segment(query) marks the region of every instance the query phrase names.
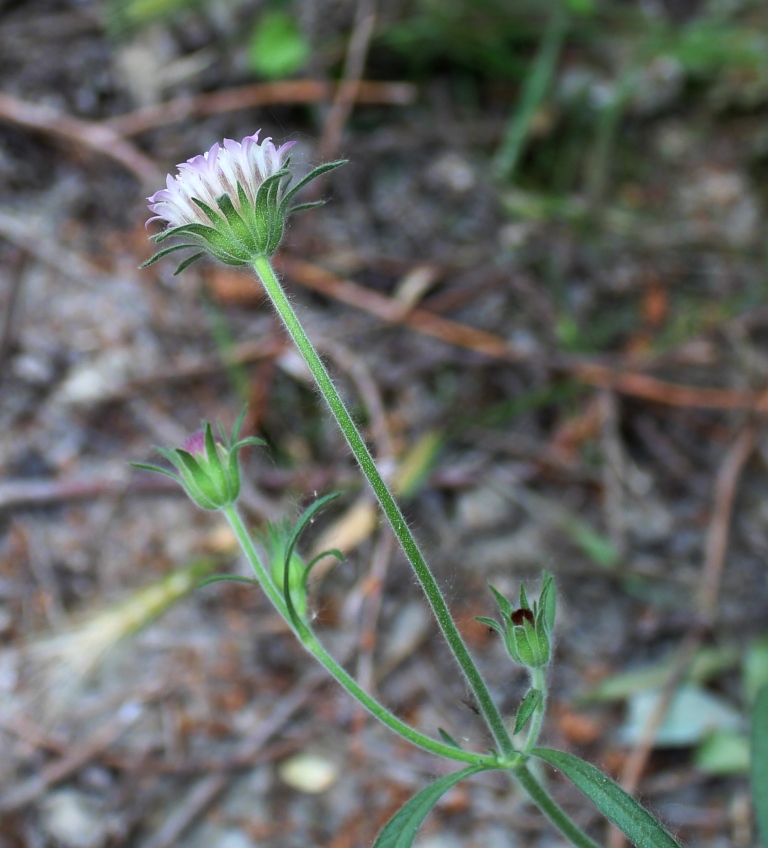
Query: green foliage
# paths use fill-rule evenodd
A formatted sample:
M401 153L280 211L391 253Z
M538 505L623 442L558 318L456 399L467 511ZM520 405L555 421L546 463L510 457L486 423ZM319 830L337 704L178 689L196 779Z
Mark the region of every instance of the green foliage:
M562 6L555 6L542 38L541 45L525 82L519 102L511 116L507 126L502 144L495 156L494 167L498 178L512 180L517 165L531 131L536 113L548 92L567 30L568 19Z
M108 30L115 35L132 30L139 29L158 20L162 20L183 9L197 4L198 0L109 0L105 5L105 18Z
M731 730L718 730L708 735L695 752L694 761L696 767L707 774L715 776L722 776L748 773L750 761L749 750L749 741L745 734Z
M291 75L304 67L311 54L310 46L297 24L295 17L283 11L275 9L261 15L250 35L247 50L249 66L256 73L263 77L275 79Z
M541 31L541 3L525 0L512 3L507 0L475 0L471 3L464 0L416 0L412 14L383 33L380 40L401 55L410 65L414 74L421 75L438 65L446 63L486 78L519 80L527 73L528 59L522 50L538 44Z
M296 547L302 533L324 507L339 497L338 492L319 498L306 509L293 526L287 521L269 523L265 532L260 537L269 557L269 569L273 582L282 593L290 616L294 623L306 617L307 603L307 582L312 569L316 563L327 556L333 556L342 561L343 555L336 549L323 551L306 565L303 560L296 552Z
M523 730L535 711L542 701L543 693L537 689L531 689L527 693L520 706L516 715L513 734L518 734Z
M570 754L546 748L534 748L532 755L552 765L568 777L583 794L588 797L602 814L619 828L637 848L680 848L680 843L665 830L659 822L636 801L610 778L592 765Z
M388 822L380 833L372 848L412 848L418 829L427 815L441 797L450 789L464 779L487 769L485 766L472 766L439 779L420 792L402 807Z
M750 26L706 17L694 20L678 30L668 32L660 47L662 51L679 61L687 72L697 75L713 74L728 68L759 70L765 67L768 50L768 38L765 32Z

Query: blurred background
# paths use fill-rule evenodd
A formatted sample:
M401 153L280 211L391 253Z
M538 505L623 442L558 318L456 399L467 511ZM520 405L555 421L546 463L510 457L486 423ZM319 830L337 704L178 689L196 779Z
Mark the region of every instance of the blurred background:
M562 599L551 711L543 742L590 758L641 798L688 846L757 846L747 782L749 707L768 678L768 555L766 227L768 160L768 7L756 0L0 0L0 767L0 847L277 848L366 846L399 804L449 766L408 748L361 713L310 661L255 589L232 583L192 591L201 578L217 571L247 572L221 519L195 508L169 480L127 467L152 458L152 445L176 446L206 418L231 424L247 403L246 430L269 443L247 453L242 507L253 527L296 514L316 493L343 492L305 536L302 551L343 548L346 561L319 569L310 600L322 638L373 692L426 733L442 729L482 751L490 744L402 556L380 523L344 445L250 275L203 262L175 278L171 259L138 272L148 256L145 197L161 187L167 171L221 139L252 134L293 141L299 170L342 155L351 161L317 188L327 207L294 217L276 262L286 287L391 479L499 703L512 715L527 686L494 635L472 619L493 609L487 581L510 595L544 568L554 572ZM517 790L496 774L480 776L447 795L423 827L420 848L508 848L565 844ZM574 788L550 774L554 795L601 843L622 844Z

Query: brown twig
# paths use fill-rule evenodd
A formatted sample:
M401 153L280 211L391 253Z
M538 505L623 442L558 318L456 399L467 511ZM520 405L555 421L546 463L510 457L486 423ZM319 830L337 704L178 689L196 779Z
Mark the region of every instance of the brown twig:
M281 255L276 261L277 267L303 286L374 315L386 322L408 326L418 331L454 345L466 348L493 358L515 361L525 360L530 356L527 352L517 351L502 339L490 333L465 326L423 309L410 309L389 298L358 285L348 280L342 279L314 264Z
M729 536L735 496L740 475L757 442L758 429L751 423L742 429L723 459L715 481L713 510L706 541L701 588L697 601L699 619L688 632L676 655L662 687L659 698L644 724L638 741L627 760L620 785L630 794L634 794L651 753L657 736L677 691L689 668L692 660L714 620ZM627 843L622 832L611 826L607 848L623 848Z
M68 477L56 479L20 480L11 479L0 482L0 511L25 506L31 506L49 503L67 502L122 495L126 492L154 492L181 491L174 481L157 475L137 474L127 483L127 475L108 477Z
M125 733L142 715L141 705L134 701L124 705L118 712L101 726L84 742L47 766L39 773L21 783L0 798L0 811L7 813L29 804L54 784L59 782L86 764Z
M141 844L140 848L169 848L175 844L186 829L216 801L229 785L231 775L223 773L214 773L203 778L194 785L178 807L170 813L168 817L155 833ZM239 755L241 759L252 758L263 748L272 736L278 732L297 711L303 707L316 688L327 680L325 669L315 669L297 686L285 696L279 699L270 713L254 733L242 747Z
M76 252L66 247L64 243L56 239L33 216L23 216L7 208L0 208L0 236L30 254L36 259L54 269L62 275L81 285L86 284L112 283L115 279L89 261L85 260Z
M59 112L49 106L25 102L0 92L0 119L54 137L98 153L120 164L148 186L162 181L162 173L155 163L112 127L105 124L82 120Z
M586 384L670 406L716 410L741 409L764 413L768 411L768 391L752 391L688 386L667 382L644 374L573 358L546 357L540 353L517 348L498 336L442 317L422 308L408 309L390 298L367 289L347 279L343 279L312 263L281 255L275 259L278 269L303 286L376 316L386 322L405 326L455 346L465 348L490 358L514 362L534 360L539 364L567 373Z
M328 161L336 156L345 127L358 94L376 18L376 0L358 0L353 29L348 43L342 81L336 92L333 104L327 116L319 146L319 157L321 161Z
M24 267L27 256L27 252L23 250L15 250L9 266L10 286L4 306L4 313L0 330L0 385L2 384L4 368L8 354L12 346L16 331L15 320L17 313L17 308L24 278Z
M768 411L768 391L755 392L730 389L692 387L670 383L639 373L614 369L607 366L579 361L573 366L574 376L590 385L611 389L622 394L629 395L671 406L706 409L745 409L763 413Z
M195 117L200 117L257 107L282 104L314 104L332 99L337 88L333 83L317 80L292 80L248 85L217 92L177 98L161 104L147 107L104 121L103 125L125 136L133 136L149 130ZM354 102L372 104L408 105L416 99L417 88L409 83L359 81L353 94Z

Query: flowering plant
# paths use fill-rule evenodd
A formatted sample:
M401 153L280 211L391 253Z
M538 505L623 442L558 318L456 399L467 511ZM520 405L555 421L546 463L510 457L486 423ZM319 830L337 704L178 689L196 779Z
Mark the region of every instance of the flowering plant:
M342 160L318 166L291 188L292 176L288 152L295 142L287 142L276 149L270 138L258 142L259 131L239 142L226 138L221 145L217 142L206 152L178 165L177 176L168 175L165 188L149 197L149 208L155 214L147 223L158 220L166 221L170 227L152 237L158 244L176 236L185 237L188 241L162 249L141 266L145 267L173 252L184 249L203 248L180 263L175 273L179 273L206 253L229 265L244 266L260 256L272 256L282 240L286 218L295 212L322 205L323 201L288 206L295 194L317 177L344 164Z
M443 793L465 778L486 770L504 771L521 785L544 814L578 848L597 848L597 844L565 814L529 767L532 757L555 766L640 848L676 848L680 844L636 801L597 768L570 754L536 746L547 701L546 671L551 659L556 602L554 580L546 574L538 600L531 605L523 586L517 609L493 587L503 623L481 617L480 621L503 634L510 658L528 669L532 684L511 723L501 714L458 629L437 582L355 424L283 290L268 260L281 241L286 215L317 203L288 207L295 193L315 177L340 165L341 161L319 166L289 189L292 178L286 144L276 149L269 138L259 144L258 133L238 143L228 140L180 166L178 176L168 178L167 188L149 198L154 217L171 225L153 239L157 242L183 235L192 241L163 249L145 265L184 247L202 248L178 267L177 273L205 252L231 265L252 265L277 312L305 360L420 582L437 622L471 690L495 743L490 753L466 751L443 730L438 740L411 727L369 694L323 647L306 617L306 578L315 560L306 566L293 552L302 529L331 496L324 497L308 508L294 528L280 527L266 534L267 557L257 546L235 505L239 491L238 451L256 439L236 441L239 425L217 445L209 425L182 449L161 452L176 468L179 475L147 465L178 480L195 502L207 509L219 509L231 526L254 573L254 579L223 575L215 579L242 579L258 583L307 650L324 665L336 680L380 721L417 747L466 767L428 785L391 818L377 838L374 848L410 848L422 821ZM517 744L517 734L527 731L523 744Z

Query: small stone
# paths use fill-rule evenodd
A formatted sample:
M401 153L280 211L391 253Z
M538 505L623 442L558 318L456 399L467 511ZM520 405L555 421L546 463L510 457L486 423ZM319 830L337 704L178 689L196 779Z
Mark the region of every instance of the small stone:
M278 767L278 775L287 785L298 791L310 794L318 794L326 791L335 784L339 776L339 770L337 765L325 756L306 752L302 752L283 761Z

